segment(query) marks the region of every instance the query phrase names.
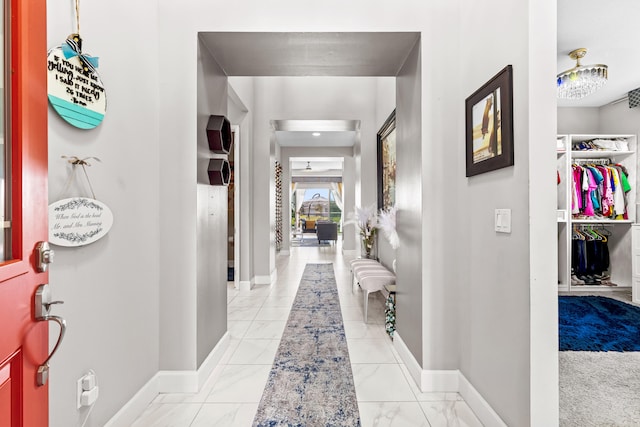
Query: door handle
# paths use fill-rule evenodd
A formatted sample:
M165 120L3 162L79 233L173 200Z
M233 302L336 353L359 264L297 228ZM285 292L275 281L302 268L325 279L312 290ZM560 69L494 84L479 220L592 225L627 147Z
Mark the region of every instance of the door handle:
M37 385L42 386L46 384L48 380L49 370L49 362L58 349L66 333L66 322L62 317L49 314L50 312L51 306L55 304L62 304L64 301L51 301L51 296L50 289L48 284L42 284L37 288L35 298L35 317L36 321L55 321L60 327L60 333L57 341L53 349L44 362L38 368L36 377Z

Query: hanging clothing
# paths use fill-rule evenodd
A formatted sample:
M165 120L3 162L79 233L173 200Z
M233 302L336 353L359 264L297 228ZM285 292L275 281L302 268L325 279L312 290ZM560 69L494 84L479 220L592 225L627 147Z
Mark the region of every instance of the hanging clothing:
M622 165L573 164L571 176L571 205L573 217L577 219L628 219L627 193L632 189L628 179L628 172Z
M607 235L597 232L587 225L587 230L581 231L575 228L572 235L571 262L572 273L580 280L589 285L597 285L604 284L613 285L608 279L610 276L609 272L610 264L608 241Z

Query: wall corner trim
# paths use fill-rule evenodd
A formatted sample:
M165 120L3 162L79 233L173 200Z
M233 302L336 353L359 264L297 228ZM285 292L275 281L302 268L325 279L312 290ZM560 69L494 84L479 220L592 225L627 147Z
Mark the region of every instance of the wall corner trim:
M105 425L105 427L127 427L132 425L135 420L147 407L155 398L158 394L158 374L156 374L109 420Z
M454 392L459 393L483 425L487 427L507 427L506 424L483 397L459 370L424 370L413 356L396 330L393 342L395 348L400 356L413 380L422 392Z
M259 285L270 285L271 283L271 276L263 275L256 275L252 281L254 284Z
M160 393L197 393L220 362L229 345L230 337L227 331L205 360L197 371L159 371L106 423L104 427L129 427L135 420Z
M247 292L245 291L250 291L253 286L253 282L251 281L239 281L238 287L239 285L239 290L242 291Z

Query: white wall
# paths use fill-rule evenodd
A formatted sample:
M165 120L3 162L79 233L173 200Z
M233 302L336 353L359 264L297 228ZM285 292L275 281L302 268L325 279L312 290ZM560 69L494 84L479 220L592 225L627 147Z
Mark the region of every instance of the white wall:
M555 36L555 1L531 2L526 6L506 0L492 0L481 3L466 3L460 10L460 51L457 81L462 82L457 105L465 105L463 100L509 63L513 65L515 166L464 179L464 162L463 143L459 144L457 182L459 192L458 221L460 225L455 244L459 249L457 260L463 260L458 279L461 286L461 371L508 425L526 426L532 424L532 417L539 417L537 425L553 425L558 423L552 409L543 415L530 404L544 393L557 389L553 372L557 367L554 343L554 309L557 305L554 295L555 277L550 273L555 265L555 224L553 218L555 187L551 178L555 173L551 163L554 159L555 93L543 77L554 74ZM507 234L496 233L493 228L495 208L512 209L512 232ZM546 381L548 389L531 391L534 364L540 355L531 348L532 342L544 350L542 357L551 362L536 374L535 382ZM458 141L464 141L464 111L461 107L458 114ZM478 24L492 22L497 12L510 18L496 26ZM544 312L544 331L532 333L538 325L536 315ZM552 392L541 398L553 402L554 396Z
M630 109L627 102L621 102L614 105L604 106L599 109L599 125L598 132L602 133L619 134L640 134L640 107ZM585 117L585 120L590 120L590 117Z
M528 38L527 11L521 4L499 0L494 0L461 9L461 24L460 39L462 51L459 65L461 86L459 100L461 107L466 98L508 64L513 64L514 98L514 144L515 166L468 178L457 178L460 190L460 210L466 214L459 216L460 227L457 242L460 248L459 259L464 259L459 280L463 301L460 307L464 325L461 331L461 371L501 416L507 425L527 426L530 422L529 357L530 347L529 276L529 197L527 189L529 175L527 122L528 96L528 52L526 48ZM497 207L512 209L512 231L509 235L494 232L494 211ZM511 18L498 27L482 26L483 37L478 37L478 22L491 22L497 9ZM458 119L460 142L464 141L464 114L462 109ZM460 150L459 177L464 177L464 152ZM499 44L500 49L491 48Z
M54 298L66 301L52 310L67 320L68 330L61 347L51 362L50 393L50 426L55 427L79 426L87 415L87 409L76 410L76 381L91 368L97 373L100 396L85 426L100 427L159 370L159 315L158 284L160 279L159 250L162 241L159 224L159 177L162 173L159 162L158 77L157 9L155 1L144 0L134 3L116 0L107 5L94 2L82 3L82 33L85 53L100 57L99 73L106 89L107 111L103 123L93 130L79 130L63 122L50 108L49 117L49 202L71 195L91 196L86 190L75 188L65 195L62 191L71 168L61 156L98 157L102 162L92 161L87 169L96 197L110 207L114 216L113 227L108 235L92 245L75 248L55 247L56 255L51 267L50 282ZM75 26L71 4L48 2L48 47L60 46ZM120 28L139 29L133 38L131 31L114 31L114 21ZM51 344L57 339L57 328L52 327ZM77 177L83 183L82 170Z
M557 107L557 134L594 134L599 132L600 118L600 108L594 107Z

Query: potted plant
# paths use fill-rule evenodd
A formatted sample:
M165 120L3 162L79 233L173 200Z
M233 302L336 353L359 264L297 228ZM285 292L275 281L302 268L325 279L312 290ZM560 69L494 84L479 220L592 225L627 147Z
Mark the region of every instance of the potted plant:
M362 245L362 255L367 258L376 259L376 240L378 224L378 218L376 209L374 206L366 207L360 207L356 206L352 218L349 222L354 224L358 227Z

